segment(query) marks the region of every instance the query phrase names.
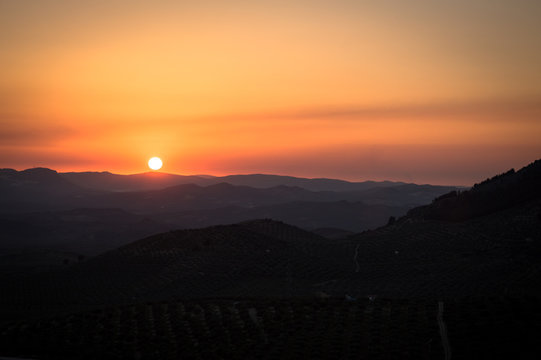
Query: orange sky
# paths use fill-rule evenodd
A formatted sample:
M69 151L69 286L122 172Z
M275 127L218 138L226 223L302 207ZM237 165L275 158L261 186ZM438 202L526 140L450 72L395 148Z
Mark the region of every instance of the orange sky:
M222 1L124 0L90 1L46 0L34 1L0 0L0 167L25 168L41 165L61 171L106 170L118 173L145 172L147 159L159 155L164 161L163 171L186 174L274 173L313 177L333 177L354 180L381 179L468 185L513 167L518 168L541 157L541 30L541 2L530 0L352 1Z

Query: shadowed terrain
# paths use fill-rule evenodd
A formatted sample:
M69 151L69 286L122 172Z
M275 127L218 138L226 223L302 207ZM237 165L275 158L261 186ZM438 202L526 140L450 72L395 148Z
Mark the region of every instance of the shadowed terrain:
M361 191L379 187L390 187L405 184L400 182L383 181L379 182L370 181L358 182L350 182L342 180L320 178L314 179L262 174L242 175L232 175L219 177L206 175L192 176L186 176L163 173L148 173L129 175L120 175L107 172L70 172L59 174L65 179L72 183L88 189L115 191L133 191L154 190L184 184L194 184L202 186L207 186L221 183L258 188L269 188L282 185L301 188L312 191Z
M150 236L88 259L38 272L20 270L4 271L1 276L4 291L0 296L0 341L6 354L55 358L95 358L108 354L115 358L230 358L294 358L305 357L338 358L382 358L443 359L450 350L455 358L530 358L540 350L535 340L540 333L541 265L541 200L538 190L541 162L537 161L523 169L498 176L461 193L453 192L436 198L431 204L410 210L408 214L379 228L352 235L325 237L276 220L254 220L236 224L170 231ZM457 219L458 209L481 209L466 211Z
M118 175L107 173L69 173L61 174L49 169L38 168L22 171L0 169L0 224L4 230L5 240L0 243L0 255L17 255L29 251L64 251L77 253L85 256L98 254L152 234L174 229L202 227L223 224L230 224L260 218L268 218L282 221L310 230L321 228L337 228L343 231L358 232L384 225L391 216L401 216L414 206L428 203L435 197L457 188L451 187L380 182L351 183L346 181L327 179L306 179L267 175L243 175L218 178L199 176L184 176L156 173L132 175ZM225 180L240 184L236 185L223 182Z

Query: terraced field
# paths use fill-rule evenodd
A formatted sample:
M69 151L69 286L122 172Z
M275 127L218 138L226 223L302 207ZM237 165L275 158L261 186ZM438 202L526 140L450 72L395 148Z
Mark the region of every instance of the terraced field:
M0 333L0 346L4 355L31 356L47 359L94 359L99 358L122 359L300 359L445 359L445 349L457 359L532 358L541 350L537 337L541 330L541 312L538 298L495 298L445 302L381 300L345 301L341 299L307 300L216 299L135 304L63 316L36 322L15 323L5 326ZM439 319L448 332L442 334Z
M104 358L135 359L158 358L184 359L255 358L412 359L487 358L538 358L541 323L541 200L533 200L504 210L461 222L441 222L411 214L385 227L340 239L328 239L286 224L270 220L257 220L234 225L168 232L143 239L91 259L43 272L6 271L0 275L0 356L20 356L57 359L85 359Z

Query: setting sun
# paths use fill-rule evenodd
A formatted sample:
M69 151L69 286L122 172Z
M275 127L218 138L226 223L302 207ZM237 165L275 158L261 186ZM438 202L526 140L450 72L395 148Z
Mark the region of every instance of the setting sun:
M160 170L143 166L154 155L167 158L167 173L219 175L262 173L316 178L323 177L356 181L381 180L469 186L487 176L526 165L541 154L541 92L540 1L473 1L308 1L217 1L44 0L40 1L0 1L0 35L0 50L0 167L23 169L39 166L63 172L107 170L121 175Z
M155 170L159 170L162 166L163 165L162 160L158 157L153 157L148 161L148 165L150 169Z

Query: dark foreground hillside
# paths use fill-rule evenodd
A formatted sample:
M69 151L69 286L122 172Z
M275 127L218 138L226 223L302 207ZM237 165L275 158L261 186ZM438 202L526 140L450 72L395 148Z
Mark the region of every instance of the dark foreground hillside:
M309 300L215 299L141 303L63 316L38 322L12 324L1 330L0 347L5 355L21 355L47 359L302 359L448 359L452 357L459 359L535 359L541 349L538 339L541 328L541 312L538 299L495 298L443 302L439 301L373 300L345 301L341 299Z
M445 359L445 351L452 351L453 358L532 358L539 353L541 286L541 222L538 217L541 204L538 200L467 221L450 223L407 217L380 229L341 239L330 240L282 223L266 220L195 230L184 230L152 236L97 257L59 270L37 274L7 273L2 275L0 342L3 355L61 359L91 358L193 358L197 359L220 358L326 358Z
M426 219L450 221L463 221L495 212L501 210L527 203L535 199L541 198L541 160L537 160L517 171L513 169L474 185L472 189L460 192L452 191L437 198L430 205L418 207L410 211L410 216L420 216Z
M260 298L319 297L325 296L363 298L373 295L385 298L449 299L466 297L541 296L541 222L537 215L541 210L539 200L460 223L432 221L415 218L404 218L386 227L341 239L328 239L283 223L269 220L254 221L233 225L169 232L153 236L79 263L36 273L5 271L0 275L4 290L0 295L0 319L35 318L45 314L89 309L136 302L160 301L175 298L256 297Z
M529 189L536 184L540 162L527 168L488 180L467 192L441 197L428 206L412 210L409 214L378 229L344 237L330 239L281 222L261 220L197 229L170 231L145 238L101 255L59 268L34 272L6 268L0 275L0 356L23 356L35 358L68 359L118 358L127 359L167 358L221 359L235 358L422 359L491 359L496 358L537 359L540 349L537 341L541 336L541 202L538 192ZM464 206L483 210L479 212L461 212ZM488 197L502 200L484 202ZM451 214L464 214L460 219Z

